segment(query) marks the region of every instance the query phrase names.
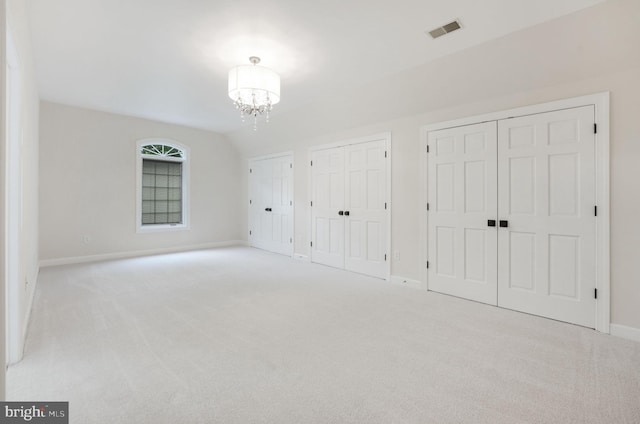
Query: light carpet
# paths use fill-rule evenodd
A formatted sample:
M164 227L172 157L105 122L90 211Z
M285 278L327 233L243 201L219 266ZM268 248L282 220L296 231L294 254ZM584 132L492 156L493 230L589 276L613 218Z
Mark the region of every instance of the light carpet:
M640 344L579 327L438 294L393 285L388 282L248 248L226 248L97 263L44 268L40 274L24 360L8 370L8 396L14 400L70 401L71 424L161 423L510 423L640 423Z

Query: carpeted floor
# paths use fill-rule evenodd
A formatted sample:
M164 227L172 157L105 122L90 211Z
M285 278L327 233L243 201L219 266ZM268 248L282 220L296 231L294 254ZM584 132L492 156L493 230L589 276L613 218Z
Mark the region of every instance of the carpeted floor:
M396 286L387 282L248 248L231 248L41 269L24 361L9 368L8 393L10 400L69 400L71 424L286 423L554 423L640 423L640 344L604 335L588 329L432 293Z

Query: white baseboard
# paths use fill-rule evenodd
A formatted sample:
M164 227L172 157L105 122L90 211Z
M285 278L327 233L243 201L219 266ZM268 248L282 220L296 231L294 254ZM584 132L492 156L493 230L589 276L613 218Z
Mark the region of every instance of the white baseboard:
M30 297L28 301L26 316L22 332L22 352L20 356L20 360L22 360L28 332L28 328L31 321L31 317L34 303L37 286L37 283L39 278L40 266L36 269L35 277L31 283L33 286L31 289Z
M38 279L40 272L40 268L39 265L35 273L35 278L28 283L33 285L28 301L26 314L22 328L22 338L20 346L20 353L19 357L15 358L12 364L20 362L24 356L24 349L27 343L27 332L29 329L29 324L31 321L31 313L33 310L33 303L36 296L36 290L38 283Z
M310 258L308 256L300 254L294 254L293 257L294 259L303 261L307 262L310 262Z
M28 280L30 285L34 285L30 290L30 294L27 300L27 307L20 331L20 345L16 348L20 351L14 351L10 348L8 353L7 361L7 365L10 366L19 362L23 359L29 325L31 318L39 272L39 265L35 271L35 276Z
M626 339L635 341L640 342L640 329L612 323L610 326L610 333L611 335Z
M420 289L422 285L420 281L399 276L392 275L390 280L392 284L395 284L416 289Z
M238 246L248 246L248 242L241 240L230 240L230 241L206 243L195 245L179 246L146 250L124 252L120 252L104 254L92 255L41 260L39 266L43 267L74 264L103 261L107 260L122 259L136 257L170 253L175 253L194 250L199 250L223 247Z

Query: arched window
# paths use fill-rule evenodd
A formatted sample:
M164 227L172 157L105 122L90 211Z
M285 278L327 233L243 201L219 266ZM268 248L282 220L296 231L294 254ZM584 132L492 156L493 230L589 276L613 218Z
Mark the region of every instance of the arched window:
M187 148L169 140L153 139L148 139L137 142L138 163L137 206L137 228L139 232L170 229L187 228L187 207L188 159Z

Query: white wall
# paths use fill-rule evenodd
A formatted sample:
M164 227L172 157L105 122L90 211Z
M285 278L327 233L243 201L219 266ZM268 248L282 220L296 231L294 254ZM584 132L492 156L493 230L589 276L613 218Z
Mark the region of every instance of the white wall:
M19 134L19 182L11 182L17 190L17 196L21 204L21 216L14 221L7 224L17 229L18 245L12 244L7 248L13 251L17 250L17 268L16 279L7 283L12 285L12 294L8 300L15 313L11 315L9 326L13 329L12 334L9 362L21 360L25 336L39 268L38 263L38 206L39 106L39 98L36 85L30 35L25 1L9 0L7 4L7 29L11 31L11 36L16 49L18 66L11 71L18 75L19 85L19 100L15 103L20 105L17 114L21 120L12 123L16 125L12 130Z
M212 243L238 240L244 237L242 191L240 180L244 165L234 147L221 136L214 133L185 127L51 103L42 101L40 120L40 257L44 264L66 259L109 255L122 256L152 250L179 249ZM136 234L136 141L145 138L165 138L174 140L190 149L190 229L155 233Z
M5 179L6 143L7 139L5 122L6 110L5 76L6 68L6 1L0 0L0 113L0 224L4 226L6 222L5 219ZM6 234L4 230L0 234L0 274L1 278L0 293L0 365L6 364L6 302L5 298L6 284L5 272ZM6 366L0 366L0 400L6 400Z
M636 195L640 172L640 128L638 100L640 96L640 26L640 3L635 0L610 0L602 4L441 59L368 86L357 88L332 102L309 105L309 109L284 115L272 114L271 123L260 127L256 134L247 129L227 135L246 157L293 149L295 157L295 253L307 255L309 251L308 147L385 131L392 131L392 250L400 250L400 260L392 260L392 274L411 279L419 279L421 262L419 255L419 131L421 126L431 123L611 90L611 193L612 291L611 322L640 329L640 310L637 306L640 290L636 276L637 244L640 239L640 225L636 219L640 210L640 196Z

